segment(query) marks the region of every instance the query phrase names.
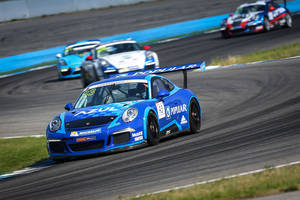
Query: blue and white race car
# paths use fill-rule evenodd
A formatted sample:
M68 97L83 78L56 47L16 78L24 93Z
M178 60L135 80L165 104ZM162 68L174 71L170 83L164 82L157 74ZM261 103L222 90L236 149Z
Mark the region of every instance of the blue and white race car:
M269 31L274 28L279 27L292 27L292 19L290 11L285 6L281 6L272 0L268 0L264 1L261 0L253 3L246 3L241 5L236 9L234 13L231 13L229 17L224 19L221 24L220 30L222 37L227 38L231 37L232 35L239 34L255 32L264 31Z
M159 61L158 57L156 53L150 50L150 46L145 46L142 49L137 42L130 39L125 40L121 40L104 43L98 46L91 50L91 56L88 56L82 64L81 70L82 78L82 83L84 87L93 82L101 80L109 77L110 75L115 74L141 70L159 68Z
M67 45L64 49L63 53L62 54L60 53L56 55L56 56L58 60L57 67L58 75L59 79L73 78L80 77L81 75L81 71L80 67L82 63L86 58L86 57L90 55L90 50L101 43L99 40L84 40L86 41L81 41Z
M50 158L59 160L59 159L68 157L98 153L112 150L132 147L141 144L157 145L161 138L176 133L180 131L189 130L194 133L200 131L202 111L198 98L191 90L180 88L166 78L155 74L180 70L184 70L201 68L202 72L205 68L205 63L199 63L195 64L162 68L137 72L133 75L129 76L121 76L100 81L90 84L81 94L74 105L71 103L66 104L65 108L67 111L56 116L49 124L46 129L47 145Z

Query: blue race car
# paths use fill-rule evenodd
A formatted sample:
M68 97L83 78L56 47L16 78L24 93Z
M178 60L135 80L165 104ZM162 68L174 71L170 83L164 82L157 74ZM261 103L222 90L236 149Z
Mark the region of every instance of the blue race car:
M81 67L80 69L81 64L86 58L86 57L90 55L90 50L101 43L99 40L85 40L87 41L82 41L70 44L65 47L63 52L61 55L60 53L56 55L56 56L58 60L57 67L58 75L59 79L63 79L80 77L81 75Z
M250 33L252 32L269 31L277 27L292 27L292 19L290 11L286 7L286 2L284 6L281 6L272 0L268 0L264 1L261 0L253 3L246 3L241 5L236 9L234 13L231 13L229 17L224 19L221 24L220 30L221 34L224 38L228 38L236 34Z
M46 129L47 145L50 158L57 160L68 157L98 153L118 149L126 148L141 144L145 144L154 145L158 144L161 138L176 133L180 131L189 130L194 133L200 131L202 111L199 100L191 90L180 88L170 81L155 73L161 73L182 70L201 68L202 72L205 68L205 63L194 64L162 68L137 72L133 75L127 76L121 76L103 80L90 84L81 94L74 105L71 103L66 104L65 108L67 111L56 116L49 124Z

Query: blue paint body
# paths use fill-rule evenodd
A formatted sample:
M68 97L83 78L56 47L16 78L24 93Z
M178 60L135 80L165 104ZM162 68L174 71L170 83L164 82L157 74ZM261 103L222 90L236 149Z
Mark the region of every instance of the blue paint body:
M190 126L190 121L189 116L191 99L195 99L199 106L199 116L201 120L202 113L199 101L190 89L183 89L170 82L173 86L169 92L169 96L161 98L152 98L151 94L148 99L142 100L107 104L81 108L74 108L57 116L61 119L61 127L55 132L50 131L49 124L46 129L47 145L50 158L55 158L93 154L131 146L147 142L148 132L148 126L147 121L150 111L156 116L161 136L167 136L183 130L189 130ZM149 94L152 93L152 81L157 78L166 79L162 76L151 74L146 75L124 76L108 79L90 84L87 88L96 88L99 84L104 85L110 83L117 84L121 81L144 81L148 85L147 89ZM138 110L136 118L129 122L123 122L122 115L127 109L133 107ZM120 143L118 138L122 134L127 134L126 139ZM97 124L91 125L92 120L97 118ZM109 121L98 123L108 117ZM197 69L204 65L200 62ZM78 125L74 126L75 122Z
M144 42L158 39L163 38L177 36L183 34L191 33L197 31L205 30L210 28L214 28L219 26L221 21L229 15L227 14L216 16L183 22L164 26L134 32L126 33L99 39L104 42L114 40L124 39L131 38L139 42ZM0 59L0 73L34 65L41 64L41 63L55 60L55 56L58 52L62 52L65 46L61 46L57 47L34 52L27 53L19 55L3 58ZM296 0L287 2L287 8L292 12L296 12L300 11L300 0Z

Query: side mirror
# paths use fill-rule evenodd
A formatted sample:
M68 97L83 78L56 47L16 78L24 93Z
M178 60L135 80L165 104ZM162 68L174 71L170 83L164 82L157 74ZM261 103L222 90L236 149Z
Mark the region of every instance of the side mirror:
M274 11L276 8L274 6L270 6L269 9L269 11Z
M72 103L70 102L71 103L67 103L64 108L66 109L64 110L70 111L73 107Z
M144 50L150 50L152 48L150 46L146 45L145 47L144 45Z
M169 91L165 90L160 90L157 96L158 99L164 99L162 98L166 97L170 95Z
M59 53L57 54L56 55L57 60L58 59L62 57L62 55L63 54Z
M87 56L86 59L86 61L92 61L93 59L93 57L91 56Z

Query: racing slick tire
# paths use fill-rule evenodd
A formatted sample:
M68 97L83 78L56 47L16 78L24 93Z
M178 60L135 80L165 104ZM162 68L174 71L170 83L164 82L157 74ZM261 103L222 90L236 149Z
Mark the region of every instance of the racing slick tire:
M223 38L227 39L231 37L231 36L227 30L223 30L225 31L221 31L221 34Z
M87 88L85 87L88 86L90 84L86 79L85 77L86 75L83 69L82 68L81 66L81 80L83 88Z
M157 145L159 143L160 139L159 126L158 124L156 115L151 111L148 116L147 121L147 143L152 146Z
M268 19L265 17L264 20L263 27L265 32L267 32L271 30L271 25Z
M196 133L200 131L201 125L201 124L200 107L198 103L195 99L192 99L190 103L189 110L189 121L190 129L191 133Z
M285 17L285 22L286 20L284 27L291 28L292 28L292 18L290 14L288 12Z

